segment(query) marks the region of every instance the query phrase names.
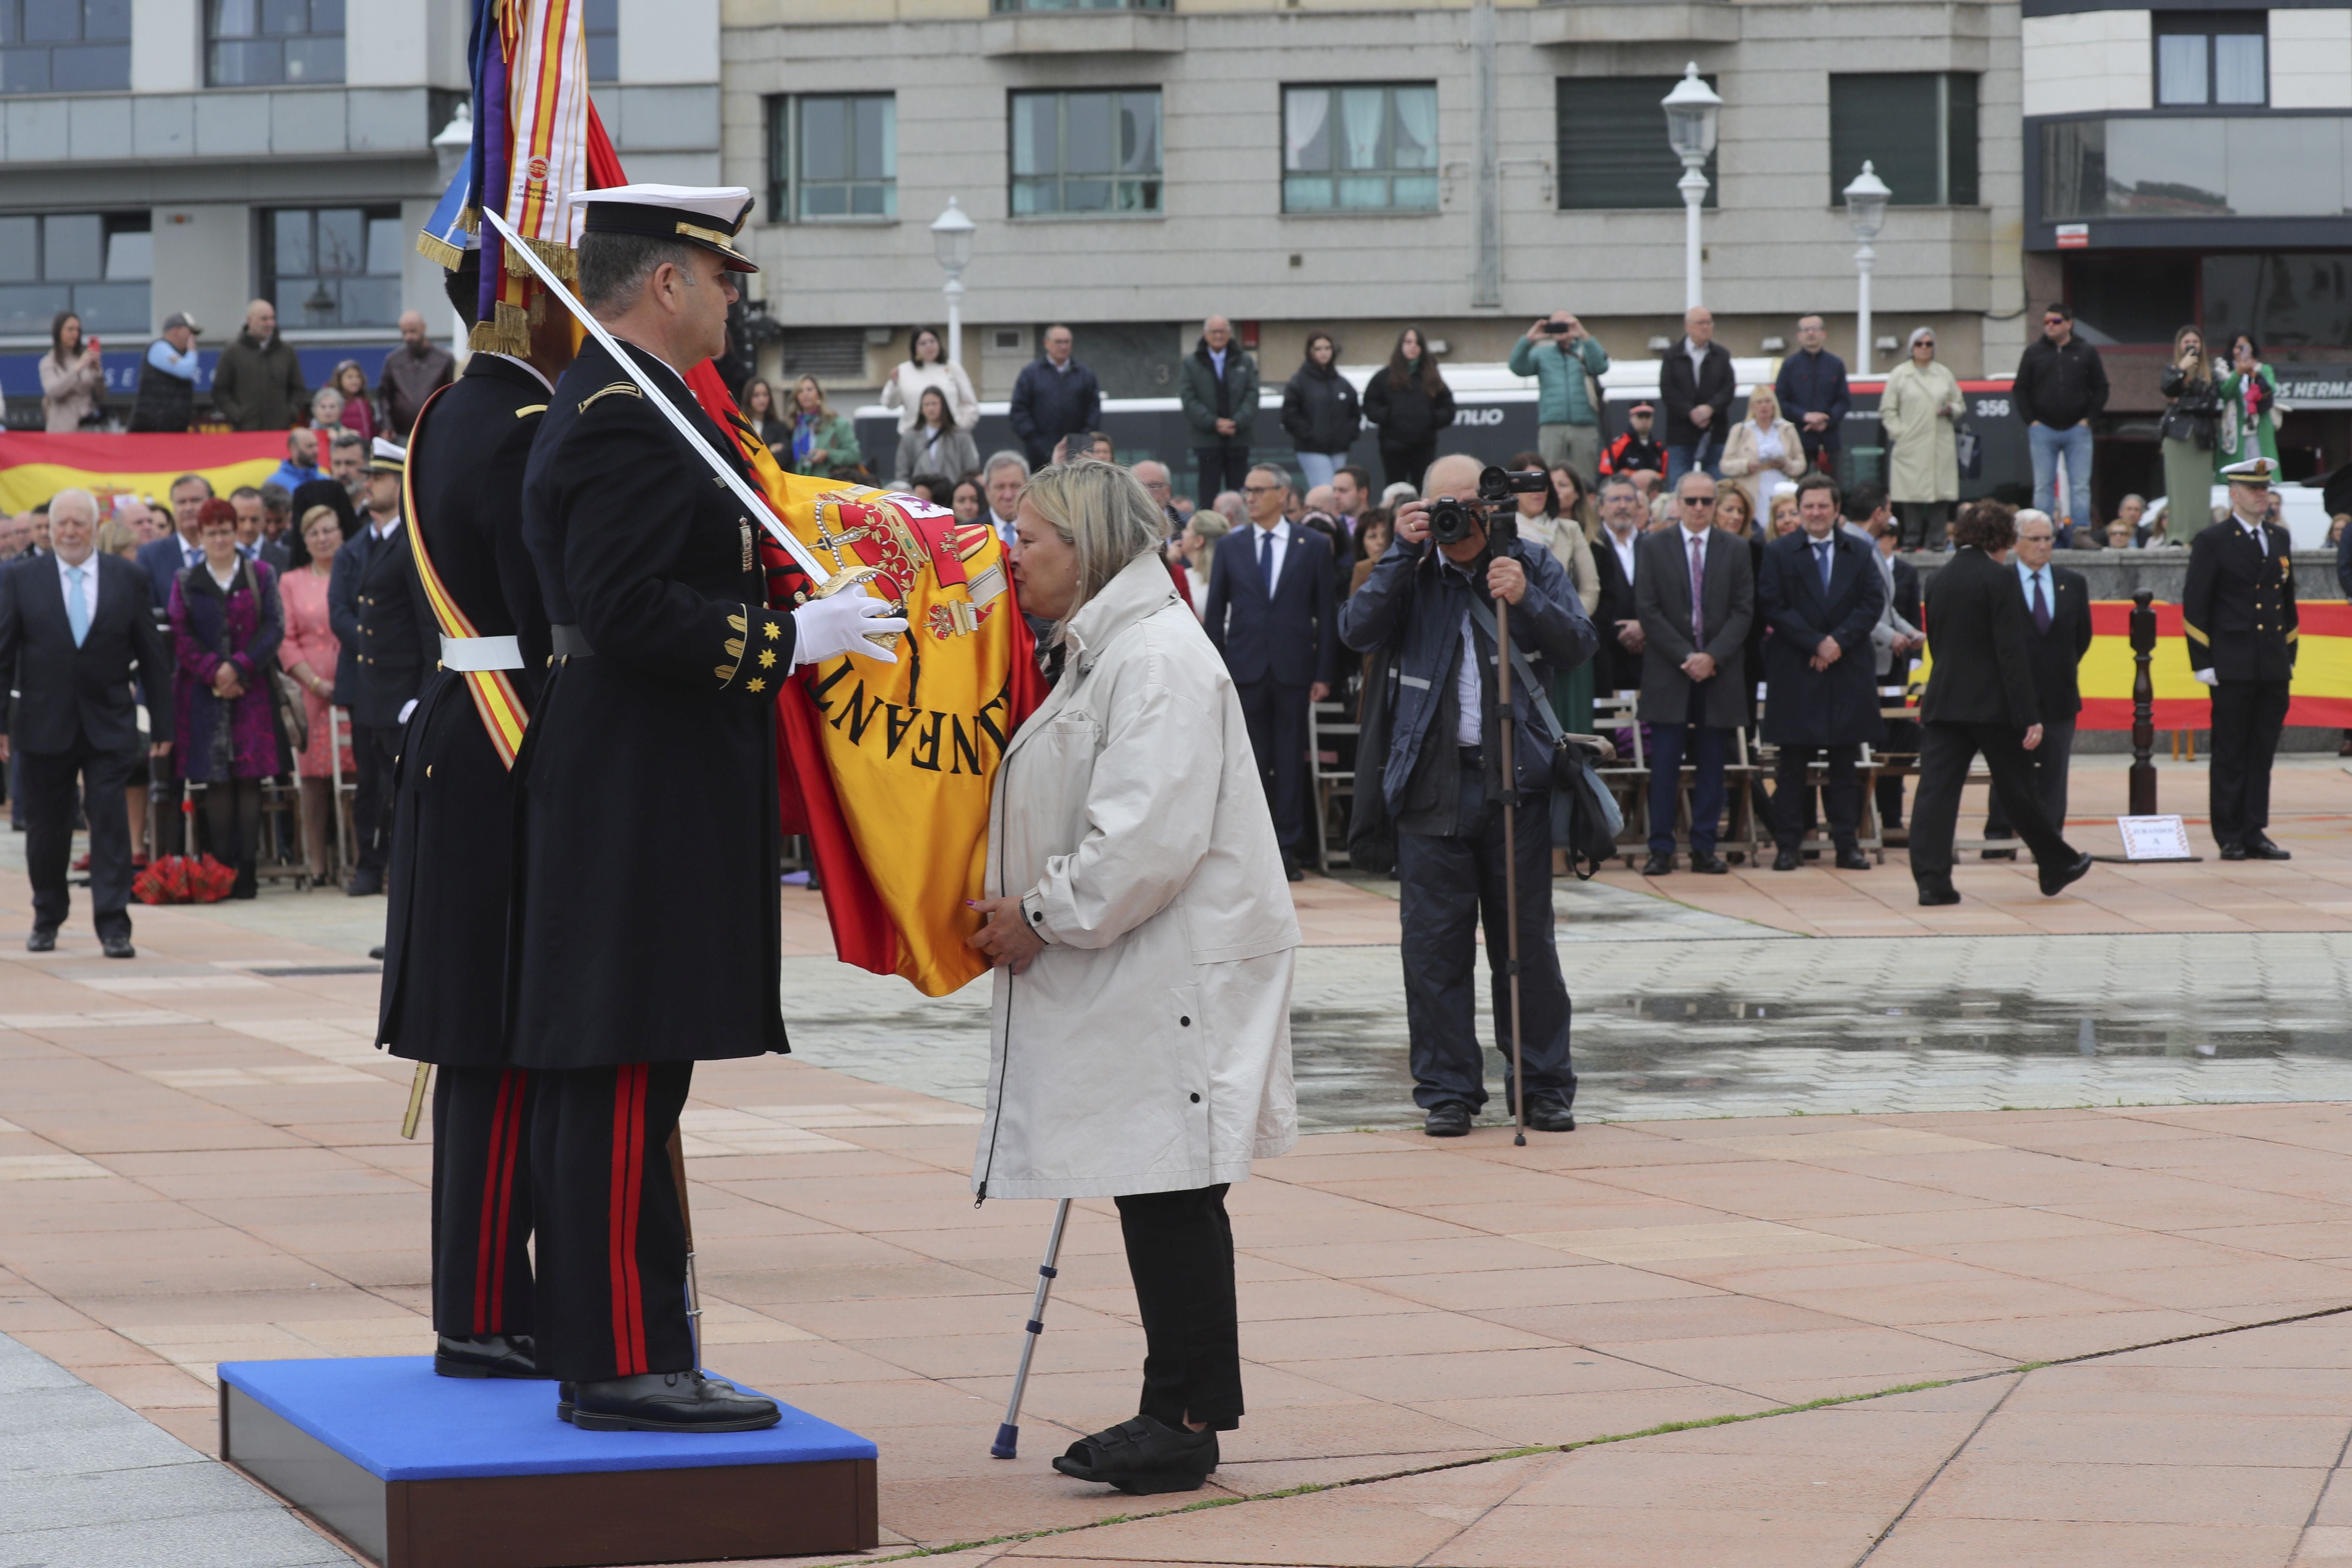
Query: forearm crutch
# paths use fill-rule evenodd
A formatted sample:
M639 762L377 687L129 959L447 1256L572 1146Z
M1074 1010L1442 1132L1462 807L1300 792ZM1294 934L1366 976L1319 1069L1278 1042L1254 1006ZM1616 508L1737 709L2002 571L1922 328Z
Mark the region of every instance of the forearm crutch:
M1016 1457L1019 1416L1034 1349L1043 1330L1043 1316L1057 1270L1057 1259L1070 1208L1070 1199L1058 1200L1028 1321L1006 1414L990 1450L992 1457L1006 1460Z
M701 1371L700 1309L697 1259L688 1193L680 1130L673 1125L667 1143L667 1154L686 1241L686 1307L695 1368Z
M1527 1084L1522 1065L1519 916L1515 844L1517 791L1514 755L1515 727L1511 687L1511 647L1508 633L1509 601L1498 595L1495 601L1497 649L1497 723L1499 731L1501 784L1503 804L1507 921L1507 971L1515 1120L1515 1146L1525 1146Z

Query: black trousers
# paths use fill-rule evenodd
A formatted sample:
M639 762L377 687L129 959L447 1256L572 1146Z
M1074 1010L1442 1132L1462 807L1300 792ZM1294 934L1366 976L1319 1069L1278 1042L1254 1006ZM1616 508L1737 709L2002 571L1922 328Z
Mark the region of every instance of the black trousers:
M1396 836L1403 972L1415 1104L1424 1110L1453 1101L1480 1111L1487 1100L1475 1013L1475 934L1483 920L1497 1047L1510 1085L1508 940L1501 806L1486 801L1482 767L1463 766L1457 833L1444 837L1401 832ZM1571 1006L1559 963L1551 895L1549 801L1539 796L1518 806L1515 823L1524 1060L1531 1101L1572 1105L1577 1083L1570 1058Z
M1232 1230L1224 1205L1227 1185L1116 1197L1125 1246L1147 1342L1139 1413L1180 1431L1188 1417L1222 1432L1235 1429L1244 1415Z
M1277 838L1286 860L1304 865L1311 851L1310 791L1307 763L1309 689L1267 680L1235 684Z
M541 1372L561 1380L587 1381L692 1369L695 1360L685 1300L686 1229L667 1151L691 1084L692 1062L665 1062L535 1073L528 1138L537 1237L537 1356Z
M1249 448L1245 440L1234 443L1193 448L1198 474L1198 504L1204 508L1213 506L1216 496L1225 490L1242 489L1249 467Z
M521 1069L444 1066L436 1068L432 1184L433 1319L437 1333L459 1337L535 1332L534 1280L529 1245L533 1227L531 1144L534 1075Z
M76 784L79 781L90 837L90 887L93 925L99 935L129 934L132 926L127 910L131 880L131 847L124 793L135 760L132 752L94 749L78 731L73 750L54 753L20 752L19 779L26 818L26 869L33 889L34 928L53 932L67 917L69 901L68 873L77 809Z
M386 868L394 818L392 781L402 733L399 726L353 726L350 730L357 775L352 818L357 845L356 869L382 874Z
M2063 834L2068 809L2071 750L2077 728L2074 719L2057 722L2045 722L2042 742L2026 755L2033 776L2033 786L2046 820ZM1989 808L1985 831L1988 837L2013 837L2009 819L1999 794L1995 793Z
M1383 441L1380 446L1384 475L1383 486L1402 482L1412 486L1418 492L1427 468L1435 460L1437 442L1433 438L1411 446L1394 446Z
M151 816L154 826L154 842L152 853L156 857L186 853L186 825L183 810L187 785L175 770L176 756L162 760L151 772Z
M1919 783L1913 807L1909 851L1913 878L1922 888L1948 883L1953 863L1953 846L1963 781L1975 756L1981 751L1986 759L1994 787L2017 831L2040 866L2064 865L2075 859L2075 853L2044 815L2018 726L1929 722L1922 725Z
M1809 825L1805 809L1808 771L1817 757L1826 757L1826 778L1822 792L1824 812L1833 842L1840 849L1853 847L1857 843L1862 795L1857 773L1859 744L1822 747L1787 744L1779 746L1776 766L1774 805L1775 836L1780 848L1796 850Z
M1898 547L1904 549L1943 549L1947 543L1946 528L1950 520L1954 503L1947 501L1894 502L1899 519Z
M2221 681L2212 689L2209 795L2212 835L2219 845L2250 844L2266 836L2272 772L2289 703L2289 681Z

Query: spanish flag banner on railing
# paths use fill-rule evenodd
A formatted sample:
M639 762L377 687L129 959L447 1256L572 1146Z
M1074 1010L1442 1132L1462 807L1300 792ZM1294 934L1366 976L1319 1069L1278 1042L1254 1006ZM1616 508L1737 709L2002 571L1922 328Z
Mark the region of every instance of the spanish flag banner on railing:
M2299 636L2287 724L2323 728L2352 728L2352 605L2341 601L2298 601ZM2077 668L2083 707L2076 726L2083 731L2128 731L2132 726L2136 666L2129 636L2133 604L2127 601L2091 601L2093 640ZM2210 727L2210 689L2195 679L2189 662L2180 605L2154 603L2158 637L2150 665L2155 727L2162 731L2203 730ZM1914 692L1924 689L1927 668L1924 663L1915 680Z
M220 497L241 486L261 486L287 458L285 431L234 434L136 434L0 432L0 512L24 511L47 501L60 489L76 487L94 492L106 510L114 497L126 494L152 499L166 508L172 481L189 473L203 475Z

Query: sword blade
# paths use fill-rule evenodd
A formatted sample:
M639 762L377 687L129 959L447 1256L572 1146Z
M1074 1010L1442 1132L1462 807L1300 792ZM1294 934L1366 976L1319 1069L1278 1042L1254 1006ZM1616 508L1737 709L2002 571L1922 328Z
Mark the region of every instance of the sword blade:
M572 295L500 215L485 205L480 214L507 240L509 252L522 257L551 295L567 308L593 337L606 349L645 395L777 542L788 552L814 585L822 587L831 577L814 553L784 527L765 500L707 441L659 388L651 384L631 356Z

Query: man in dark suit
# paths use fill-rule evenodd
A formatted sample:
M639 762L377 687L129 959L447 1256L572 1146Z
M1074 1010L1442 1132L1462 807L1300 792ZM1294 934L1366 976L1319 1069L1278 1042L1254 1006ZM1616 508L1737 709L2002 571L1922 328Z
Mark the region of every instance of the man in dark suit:
M238 487L228 498L236 513L237 552L247 560L265 563L282 575L289 560L289 548L281 542L267 537L268 506L260 489L251 487Z
M1638 718L1652 727L1649 847L1645 877L1673 871L1679 772L1686 753L1694 764L1690 839L1692 870L1720 875L1729 868L1715 851L1724 810L1726 738L1747 720L1745 644L1754 608L1754 581L1747 542L1715 527L1716 481L1701 471L1685 473L1676 487L1679 522L1641 538L1634 592L1645 643Z
M1664 477L1669 486L1695 466L1716 477L1731 427L1730 406L1737 381L1729 352L1712 341L1713 317L1706 307L1694 307L1685 312L1686 338L1666 352L1661 362L1660 388L1666 413L1665 437L1669 471Z
M2093 641L2087 583L2081 574L2051 563L2055 540L2054 526L2045 515L2032 510L2017 517L2014 563L2027 610L2027 644L2044 738L2030 755L2037 794L2048 822L2063 832L2067 812L2071 750L2081 706L2077 666ZM1989 809L1985 836L1990 839L2013 837L2000 798L1996 792ZM1984 858L2015 858L2014 849L1987 849Z
M129 914L131 848L124 794L140 743L131 687L134 667L152 716L151 754L160 759L169 751L173 716L172 657L150 611L148 585L133 563L95 552L98 504L89 491L62 490L50 504L54 553L19 563L0 575L0 673L17 692L13 725L0 750L17 753L27 816L26 863L35 905L28 951L51 952L68 908L68 868L79 780L89 831L93 923L108 958L134 957Z
M1213 561L1202 614L1204 630L1225 659L1243 708L1290 879L1302 879L1301 863L1311 854L1312 796L1307 766L1308 705L1328 697L1339 649L1330 548L1321 534L1285 520L1291 488L1282 469L1262 464L1247 473L1243 492L1252 526L1227 535Z
M1856 771L1860 747L1884 734L1869 644L1885 603L1885 582L1871 543L1839 526L1839 488L1826 474L1808 473L1798 486L1800 529L1766 546L1757 585L1759 613L1771 630L1762 656L1768 687L1761 737L1778 747L1774 803L1777 871L1799 870L1808 773L1817 755L1828 757L1823 805L1840 869L1868 870L1870 862L1858 847L1860 789Z
M2042 744L2044 734L2027 644L2028 618L2014 573L2002 557L2015 539L2012 512L1999 502L1979 501L1966 507L1953 529L1953 555L1927 584L1924 608L1931 668L1921 707L1920 782L1914 806L1910 842L1911 867L1923 907L1958 903L1960 898L1951 882L1954 838L1963 779L1980 751L2014 826L2034 856L2042 894L2053 897L2090 870L2090 856L2075 852L2044 814L2032 777L2029 754Z
M1605 692L1638 689L1642 678L1643 637L1633 587L1638 574L1639 544L1645 509L1638 489L1631 479L1618 474L1603 479L1599 489L1599 510L1605 530L1591 552L1599 584L1591 617L1601 644L1594 661L1596 679Z
M2255 458L2225 468L2232 516L2200 531L2192 540L2181 605L2191 671L2212 690L2210 792L2211 829L2222 859L2289 859L2292 854L2267 837L2271 772L2287 710L2299 631L2289 534L2283 527L2265 519L2277 467L2267 458Z
M348 574L330 569L330 622L352 660L348 684L339 660L336 701L349 705L357 779L352 815L358 849L356 866L345 891L355 898L383 892L392 823L389 795L401 732L421 687L431 620L399 508L404 450L386 439L377 437L369 471L369 506L363 529L337 555L363 547ZM341 599L334 592L339 577L344 589Z

